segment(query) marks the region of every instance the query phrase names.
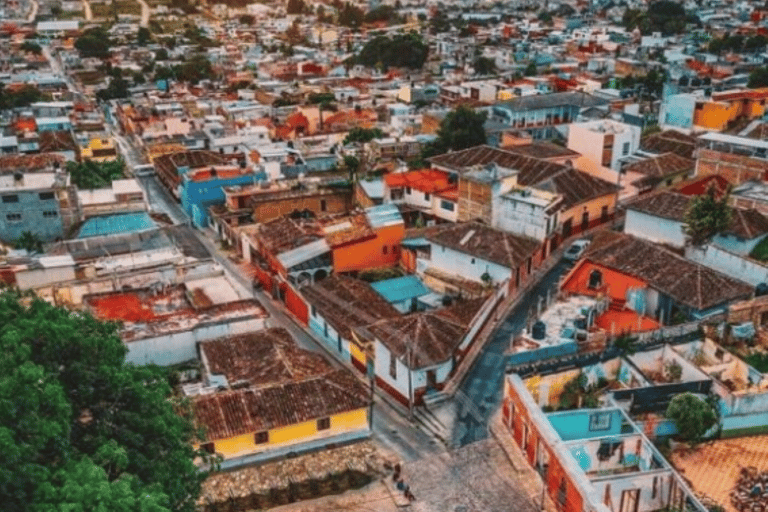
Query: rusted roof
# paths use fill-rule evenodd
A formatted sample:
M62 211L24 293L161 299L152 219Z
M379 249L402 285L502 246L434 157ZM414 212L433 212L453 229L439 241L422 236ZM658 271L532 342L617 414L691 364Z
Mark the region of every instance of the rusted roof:
M320 354L299 348L288 331L283 328L273 328L261 331L223 338L201 343L200 348L207 362L207 370L212 374L224 375L230 385L237 382L248 381L253 389L312 378L333 371L332 367Z
M730 228L727 232L741 238L748 239L753 239L768 232L768 218L756 210L752 209L740 209L732 208L731 224Z
M0 156L0 173L4 173L16 171L31 172L40 171L51 172L54 163L57 161L62 169L64 167L65 159L62 155L47 153L42 153L38 154L12 154Z
M44 131L39 134L39 145L40 151L45 153L49 152L70 151L76 151L79 149L77 144L69 131L61 130L63 131Z
M211 441L293 425L367 407L370 403L369 395L366 388L347 369L340 369L313 378L256 389L250 388L240 389L200 396L193 403L195 423L204 428L206 440Z
M690 172L694 170L695 166L695 161L672 152L667 152L655 157L647 158L631 164L626 167L625 171L629 173L637 173L645 176L633 182L633 185L643 187L650 186L654 186L668 177L677 175L686 172Z
M539 249L542 244L538 240L508 233L477 222L469 222L454 225L425 236L430 242L488 261L495 263L510 269L514 269L521 265Z
M351 339L351 329L366 326L382 319L386 319L400 316L399 312L380 295L366 282L346 276L333 275L313 285L302 288L302 295L328 323L332 327L339 333L343 339Z
M653 288L670 297L679 303L700 311L716 307L735 300L749 297L753 291L752 286L689 260L663 247L622 233L603 231L596 235L585 256L588 260L630 276L636 277L648 283Z
M571 167L544 160L526 157L510 151L499 149L484 145L436 156L429 159L432 164L450 169L460 173L464 173L478 166L493 164L519 172L517 179L520 186L533 187L563 195L563 207L567 209L586 201L611 194L615 194L618 189L617 185L592 176Z
M674 192L666 191L662 192L646 196L626 206L627 210L632 210L662 218L681 222L684 220L685 214L693 197Z
M224 156L214 152L205 150L200 150L196 151L186 151L162 155L154 158L153 163L158 174L167 185L177 186L181 182L181 178L178 172L179 168L185 167L192 169L208 166L228 164L229 160Z
M368 331L386 346L394 356L401 359L411 369L417 369L436 365L444 362L452 358L456 349L462 341L467 330L467 326L432 312L410 314L402 317L382 320L367 327Z
M678 155L687 158L693 158L693 153L696 143L696 138L674 130L669 130L648 135L641 140L641 149L651 152L660 154L670 152L676 153Z
M548 142L539 141L528 144L516 145L504 148L511 152L516 153L522 156L547 160L554 158L576 158L580 156L580 153L559 145Z

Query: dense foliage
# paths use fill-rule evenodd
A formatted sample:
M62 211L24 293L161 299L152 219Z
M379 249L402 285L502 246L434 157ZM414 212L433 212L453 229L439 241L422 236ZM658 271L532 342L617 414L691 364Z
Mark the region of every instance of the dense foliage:
M725 51L729 51L738 53L743 52L756 52L764 49L768 42L768 38L760 34L745 38L744 36L736 34L737 35L725 35L720 38L714 37L709 43L708 48L709 52L716 54L720 54Z
M486 112L478 112L467 106L461 105L456 109L448 113L439 126L437 133L438 139L436 142L442 152L450 150L456 151L480 145L485 144L487 140L484 125L487 116Z
M428 56L428 46L417 33L413 32L407 34L399 34L392 37L378 36L367 42L356 58L357 62L366 66L384 69L391 67L401 67L415 69L421 69Z
M70 175L71 182L81 189L93 189L109 187L113 180L122 178L124 175L124 162L121 160L100 163L94 161L88 160L80 163L74 162L67 162L66 168Z
M49 99L50 96L40 91L35 87L31 85L25 85L20 88L12 90L8 90L0 83L0 110L5 109L24 107L28 106L35 102Z
M728 194L724 194L721 198L717 198L717 193L714 187L710 187L705 193L695 197L691 202L684 219L685 225L685 231L693 245L704 245L715 235L728 229L731 224L731 208L728 204Z
M748 84L748 87L751 88L768 87L768 66L757 68L750 73Z
M342 143L346 145L352 143L364 143L369 142L374 139L383 137L383 132L378 128L371 128L353 127L348 133Z
M712 404L707 401L702 399L691 393L686 392L675 396L671 401L666 412L666 417L674 420L678 429L678 436L682 439L694 443L700 441L704 436L717 422L717 415Z
M474 69L476 74L481 75L489 75L493 74L497 72L496 65L494 59L487 58L482 56L477 58L473 64Z
M75 42L74 46L80 53L82 57L86 58L91 57L104 59L110 56L111 41L107 32L103 27L96 27L85 30L79 38Z
M627 30L633 30L638 27L643 35L648 35L658 31L664 35L680 34L684 31L687 23L693 23L698 22L698 19L692 16L688 16L683 6L679 3L669 0L660 0L649 5L647 11L643 11L638 9L627 9L624 13L622 21Z
M0 294L0 406L0 488L3 511L110 511L131 512L192 511L204 474L197 471L192 459L197 455L189 443L195 433L188 415L176 414L189 408L172 403L167 371L156 367L135 367L124 363L126 349L116 333L116 324L99 322L88 314L74 313L39 300L6 291Z

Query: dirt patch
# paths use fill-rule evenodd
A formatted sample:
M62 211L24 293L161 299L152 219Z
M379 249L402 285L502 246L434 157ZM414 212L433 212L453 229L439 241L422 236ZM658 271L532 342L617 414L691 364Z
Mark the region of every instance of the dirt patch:
M751 466L762 472L768 471L768 435L716 441L703 445L693 451L684 453L674 453L670 460L680 472L684 478L688 480L697 494L709 497L724 507L727 512L737 512L731 503L730 494L739 479L741 468Z

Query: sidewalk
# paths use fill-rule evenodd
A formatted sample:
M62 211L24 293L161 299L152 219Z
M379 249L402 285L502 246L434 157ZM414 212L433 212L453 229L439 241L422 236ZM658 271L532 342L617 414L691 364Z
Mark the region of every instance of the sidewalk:
M529 498L537 504L541 504L542 490L543 483L538 473L529 465L520 448L514 441L508 429L503 425L501 412L497 412L493 417L489 424L489 429L493 437L503 449L510 463L516 472L519 480ZM545 495L544 511L549 512L558 512L549 495Z

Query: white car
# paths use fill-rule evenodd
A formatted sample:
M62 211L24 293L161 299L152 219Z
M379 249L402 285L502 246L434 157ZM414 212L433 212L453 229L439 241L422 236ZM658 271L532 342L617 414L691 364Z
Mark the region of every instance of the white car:
M591 242L590 240L586 239L579 239L574 241L570 246L565 252L563 256L566 260L574 261L578 260L584 253Z

